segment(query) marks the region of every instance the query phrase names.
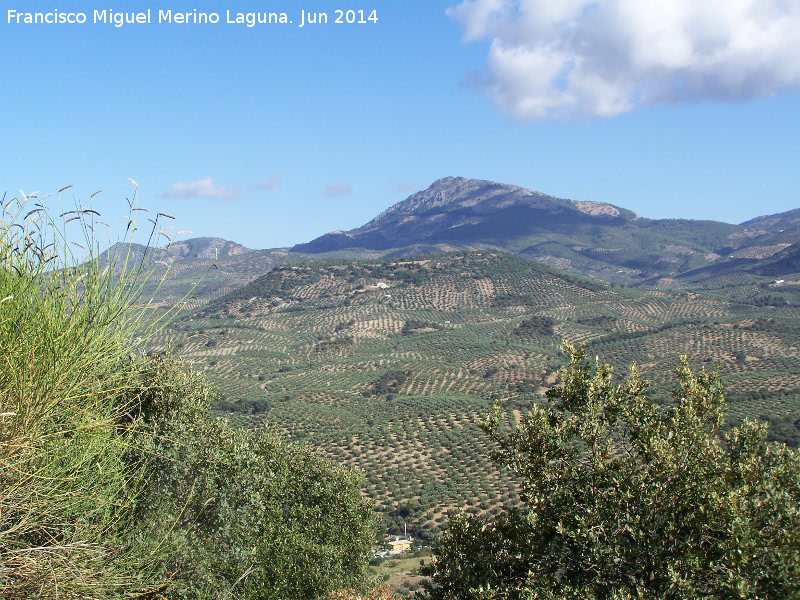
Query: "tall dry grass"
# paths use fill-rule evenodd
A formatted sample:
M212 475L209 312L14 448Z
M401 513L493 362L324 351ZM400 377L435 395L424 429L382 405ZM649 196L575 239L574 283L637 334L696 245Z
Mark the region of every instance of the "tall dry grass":
M56 217L36 195L23 195L0 202L0 598L97 598L141 596L159 590L165 576L157 571L159 542L137 532L132 513L144 484L142 467L127 458L127 442L134 419L129 417L139 385L137 374L143 344L170 314L154 318L141 294L143 284L152 274L155 243L163 231L155 218L144 253L131 252L138 211L132 202L126 234L113 253L101 258L97 230L103 229L98 212L79 206ZM74 243L69 230L76 229L81 243Z

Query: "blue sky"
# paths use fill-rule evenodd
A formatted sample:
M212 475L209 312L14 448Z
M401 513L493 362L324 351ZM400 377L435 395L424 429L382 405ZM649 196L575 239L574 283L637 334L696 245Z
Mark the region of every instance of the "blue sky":
M800 207L800 4L786 0L602 0L562 0L418 0L345 3L326 1L138 1L114 2L26 0L13 9L23 13L86 13L86 24L40 24L8 23L7 2L0 16L3 79L0 190L49 193L73 183L62 200L87 204L93 191L105 190L91 202L107 217L120 224L133 188L127 177L139 183L140 205L177 216L177 228L193 231L193 236L220 236L254 248L289 246L333 230L354 228L442 176L463 176L511 183L564 198L610 202L651 218L679 217L734 222ZM227 12L286 12L293 24L248 26L226 23ZM158 10L218 12L218 24L158 24ZM151 24L92 23L95 9L131 12L151 11ZM378 23L334 24L337 9L375 11ZM301 11L329 13L329 24L299 27Z

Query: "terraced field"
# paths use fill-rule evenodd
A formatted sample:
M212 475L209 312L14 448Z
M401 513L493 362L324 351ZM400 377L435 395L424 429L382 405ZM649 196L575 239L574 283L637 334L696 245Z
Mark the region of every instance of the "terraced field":
M293 439L306 441L331 458L363 470L365 489L392 533L402 532L403 523L416 535L434 535L441 530L448 510L458 506L476 514L519 502L513 481L488 462L489 445L475 423L497 401L505 409L509 427L556 381L555 372L562 362L557 343L563 338L583 343L622 375L634 359L652 383L651 396L667 404L678 354L686 353L697 367L720 368L728 389L733 422L749 415L770 419L776 436L792 444L800 442L800 287L790 278L777 287L774 280L748 275L740 281L714 280L701 289L641 290L605 284L500 253L476 252L393 260L328 260L278 267L227 294L202 298L154 342L154 351L167 349L205 371L221 392L219 411L242 427L275 426Z

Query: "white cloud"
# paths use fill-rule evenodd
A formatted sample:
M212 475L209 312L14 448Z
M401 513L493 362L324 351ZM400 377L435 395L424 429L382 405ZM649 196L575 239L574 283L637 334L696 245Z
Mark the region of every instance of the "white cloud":
M329 197L336 197L343 196L349 194L352 190L351 186L344 182L333 182L326 185L325 190L325 195Z
M163 198L200 198L223 199L233 199L238 197L240 192L235 188L216 185L212 177L206 177L196 181L185 183L175 183L165 192L160 196Z
M273 190L277 188L281 185L282 181L282 175L277 175L279 176L264 177L250 187L254 189L261 190Z
M489 96L500 110L519 120L581 117L609 117L642 106L673 102L709 100L736 102L800 89L800 3L796 0L465 0L447 10L447 14L464 28L463 41L491 40L485 70L471 76L470 86Z

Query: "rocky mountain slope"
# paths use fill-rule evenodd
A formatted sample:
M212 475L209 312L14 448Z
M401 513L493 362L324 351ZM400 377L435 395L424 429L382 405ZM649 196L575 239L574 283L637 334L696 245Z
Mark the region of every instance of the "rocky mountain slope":
M294 246L290 251L312 254L369 251L388 256L412 255L439 251L487 249L500 250L609 281L628 284L676 285L680 278L701 269L704 274L765 267L762 263L800 240L800 210L758 218L740 225L719 222L678 219L654 220L640 217L630 210L604 203L560 199L517 186L482 180L447 177L391 207L361 227L350 231L334 231L307 243Z

